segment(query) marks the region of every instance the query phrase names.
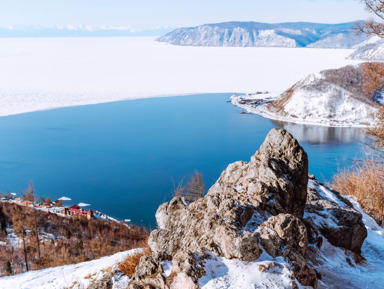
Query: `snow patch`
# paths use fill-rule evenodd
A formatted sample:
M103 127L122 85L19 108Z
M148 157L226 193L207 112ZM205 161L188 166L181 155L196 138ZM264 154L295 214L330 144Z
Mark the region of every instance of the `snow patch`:
M298 288L303 288L294 278L288 268L289 265L286 263L282 257L273 258L264 252L257 261L247 262L243 262L235 259L231 260L211 254L211 258L204 261L205 263L204 268L207 274L198 281L202 289L234 288L239 289L262 288L292 288L292 282L295 282Z

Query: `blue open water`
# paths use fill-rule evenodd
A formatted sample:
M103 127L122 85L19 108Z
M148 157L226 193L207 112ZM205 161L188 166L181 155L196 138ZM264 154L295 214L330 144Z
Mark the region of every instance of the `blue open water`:
M36 112L0 118L0 192L25 190L29 182L33 182L37 195L54 199L64 195L71 198L74 203L83 202L92 204L93 208L120 219L130 218L134 223L148 227L155 227L154 213L159 205L172 197L173 180L177 182L196 169L201 172L208 188L213 184L227 165L238 160L248 161L262 143L269 130L275 127L284 127L297 137L309 155L310 170L320 181L330 181L332 176L338 169L350 165L355 157L360 157L364 134L362 130L350 128L331 128L275 122L255 115L239 114L242 110L226 102L231 94L204 94L175 97L133 100Z

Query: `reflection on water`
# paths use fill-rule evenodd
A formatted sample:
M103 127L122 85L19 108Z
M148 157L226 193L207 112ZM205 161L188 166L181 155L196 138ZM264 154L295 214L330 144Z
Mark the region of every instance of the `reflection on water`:
M341 143L348 143L352 141L356 141L363 142L366 140L366 136L365 129L361 128L336 127L328 127L312 125L306 125L272 120L272 123L281 128L283 128L290 132L300 142L305 142L310 144L314 144Z

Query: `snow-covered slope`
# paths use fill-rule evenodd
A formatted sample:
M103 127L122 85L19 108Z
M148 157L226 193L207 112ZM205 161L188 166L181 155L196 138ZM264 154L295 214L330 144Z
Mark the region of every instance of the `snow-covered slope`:
M225 46L248 47L303 47L326 48L349 48L365 40L365 36L355 36L353 29L354 23L330 24L306 23L302 22L296 23L284 23L272 24L253 22L224 22L226 23L208 24L194 27L180 28L173 31L157 39L159 42L165 42L177 45L196 46Z
M356 50L347 58L349 59L360 60L384 60L384 39L377 37L379 36L375 36L353 47Z
M59 266L37 271L31 271L21 274L13 276L0 278L0 289L46 289L87 288L92 284L104 278L108 278L110 274L117 270L118 263L124 260L129 255L134 253L138 250L136 249L119 253L114 255L87 262L71 265ZM126 275L117 274L112 277L113 289L125 289L130 279Z
M282 95L283 96L272 104L268 106L268 110L278 116L302 120L309 122L316 122L332 126L367 126L375 124L374 116L377 111L377 107L372 103L365 102L361 99L353 96L353 93L325 79L322 74L313 74L297 84L290 90Z
M289 122L310 124L339 127L363 127L375 125L375 116L379 106L373 99L371 100L364 96L361 90L364 80L361 66L349 66L336 70L325 70L318 74L311 74L306 78L298 82L282 94L277 98L272 98L268 96L253 95L233 96L232 103L247 110L249 113L255 113L268 118Z

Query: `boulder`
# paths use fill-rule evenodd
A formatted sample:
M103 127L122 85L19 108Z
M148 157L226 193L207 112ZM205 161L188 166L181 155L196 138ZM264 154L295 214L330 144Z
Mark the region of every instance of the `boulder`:
M147 256L142 256L140 259L140 264L136 267L136 271L132 277L127 289L169 289L162 274L163 273L163 269L159 262L159 260L155 258L151 255Z
M237 162L228 166L214 186L209 190L208 195L213 195L217 194L230 196L233 199L243 203L248 203L267 211L272 215L276 215L280 213L288 213L302 219L307 196L308 168L308 158L306 153L295 138L285 130L279 129L272 129L261 146L249 163L243 162Z
M342 197L339 193L328 188L316 180L313 179L309 181L307 203L305 209L305 218L306 224L310 225L312 229L320 232L332 245L350 250L355 253L360 254L363 243L367 235L367 230L362 220L361 214L353 208L353 206L346 198Z
M286 248L292 248L299 252L304 258L306 254L306 250L308 242L307 237L307 230L304 224L296 217L290 214L280 214L270 218L265 222L261 224L259 228L261 244L268 254L274 257L282 256Z

